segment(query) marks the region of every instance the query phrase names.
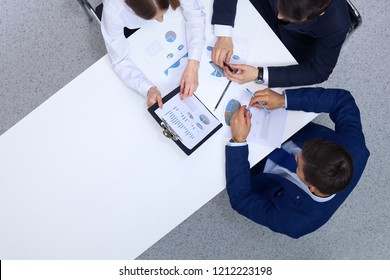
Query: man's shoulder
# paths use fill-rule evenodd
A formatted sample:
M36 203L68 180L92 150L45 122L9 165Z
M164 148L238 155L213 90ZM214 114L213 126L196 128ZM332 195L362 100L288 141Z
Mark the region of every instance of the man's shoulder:
M324 14L318 17L318 23L317 27L320 27L321 31L324 35L332 35L336 33L345 33L349 30L350 24L350 17L347 5L345 0L333 0L331 5L325 12Z
M283 230L274 228L273 229L288 235L294 238L298 238L315 230L322 226L335 211L329 211L329 209L337 209L339 205L336 201L332 202L332 200L323 203L314 201L311 197L300 188L288 180L280 176L271 174L263 173L263 180L274 180L275 186L279 186L278 191L274 194L272 202L275 211L270 212L269 218L279 219L279 218L283 220ZM334 207L329 207L329 205L334 203L338 204ZM273 225L278 225L279 221L274 221Z

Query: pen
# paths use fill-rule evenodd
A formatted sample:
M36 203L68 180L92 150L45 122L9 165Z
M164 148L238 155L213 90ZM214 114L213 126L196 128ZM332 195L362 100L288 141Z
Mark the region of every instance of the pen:
M264 105L262 102L256 102L260 105L261 105L264 110L269 114L270 112ZM255 97L254 93L247 88L246 87L247 92L253 97L251 98L255 98Z
M223 92L214 109L214 111L216 110L225 94L231 83L231 80L229 80L229 81ZM224 66L228 67L229 71L233 72L231 73L236 73L236 70L234 69L228 64L224 61L223 64Z
M231 80L229 80L229 81L223 92L216 105L214 109L214 111L216 110L224 96L227 91L227 90L229 87L231 83Z
M223 60L223 65L227 67L228 68L230 72L235 73L236 73L236 70L234 69L228 64L224 61Z

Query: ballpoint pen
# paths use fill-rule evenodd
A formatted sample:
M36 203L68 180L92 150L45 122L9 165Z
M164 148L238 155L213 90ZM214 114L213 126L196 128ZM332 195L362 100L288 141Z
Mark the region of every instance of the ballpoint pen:
M228 82L226 87L225 88L214 109L214 111L216 110L224 96L227 91L227 90L229 87L231 83L231 80L228 81L230 82Z
M214 111L216 110L225 94L230 85L231 81L230 79L229 81L223 92L214 109ZM224 66L228 67L229 71L233 73L236 73L237 71L231 67L231 66L224 61L223 64Z
M228 64L224 61L223 64L225 66L229 69L230 72L235 73L238 71L234 69Z
M262 102L256 102L261 106L262 106L263 109L269 114L270 112L264 105ZM246 91L250 94L252 98L256 98L255 97L254 93L247 88L246 87ZM250 107L252 107L251 105Z

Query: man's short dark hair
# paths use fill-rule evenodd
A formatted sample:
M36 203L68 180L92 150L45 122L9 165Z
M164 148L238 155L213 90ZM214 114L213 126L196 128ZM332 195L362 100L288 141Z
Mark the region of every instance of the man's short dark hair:
M281 13L287 18L299 21L306 20L310 20L318 16L325 11L327 7L331 4L332 0L278 0L278 8Z
M306 181L318 189L322 194L330 195L342 191L351 181L353 173L353 165L352 158L344 148L338 144L322 138L314 138L305 142L302 148L303 167L302 170Z

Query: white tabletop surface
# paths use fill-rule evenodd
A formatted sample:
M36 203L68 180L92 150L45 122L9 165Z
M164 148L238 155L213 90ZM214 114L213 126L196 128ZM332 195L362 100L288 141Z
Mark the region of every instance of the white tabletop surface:
M226 139L215 134L190 156L186 156L172 141L164 137L158 125L147 111L144 98L123 85L111 68L109 60L106 55L0 137L0 259L134 259L225 188L224 153ZM256 43L262 51L250 53L250 62L281 64L295 62L291 56L250 5L249 1L240 1L235 25L243 17L253 16L253 21L262 28L256 31ZM289 112L284 139L290 136L317 115L300 112ZM250 144L250 160L252 165L268 154L272 149ZM212 1L204 1L208 3L208 16Z

